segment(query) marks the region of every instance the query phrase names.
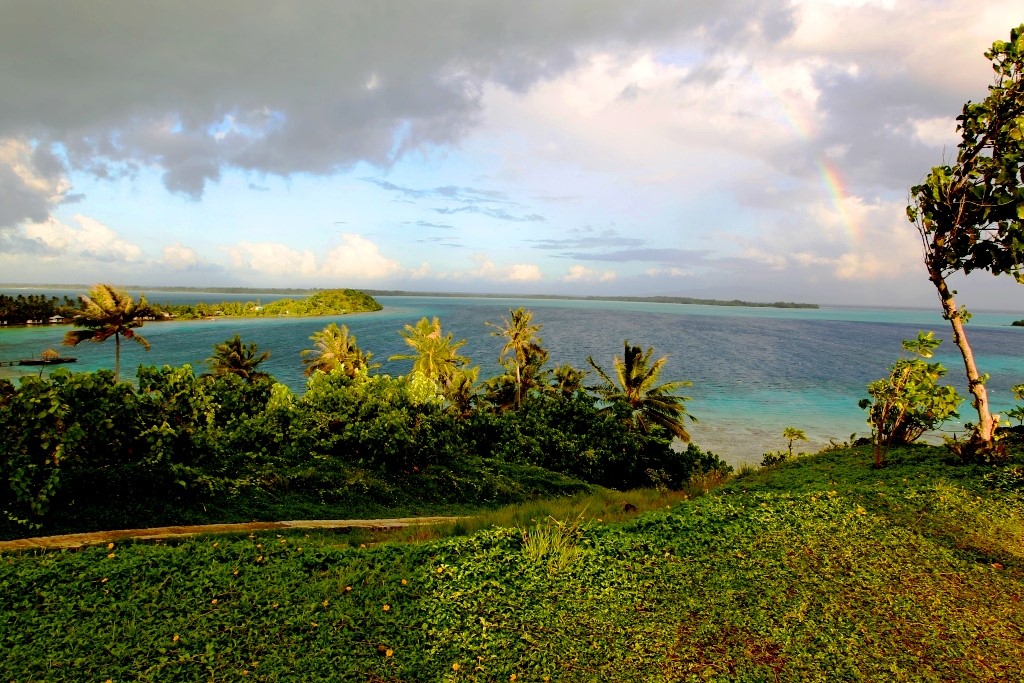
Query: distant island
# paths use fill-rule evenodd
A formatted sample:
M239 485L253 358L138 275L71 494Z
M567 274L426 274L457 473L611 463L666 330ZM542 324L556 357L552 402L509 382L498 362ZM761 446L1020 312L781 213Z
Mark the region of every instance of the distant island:
M581 296L546 294L532 294L445 292L423 292L400 290L367 289L360 292L371 298L375 296L422 296L452 298L476 298L589 301L614 301L648 303L790 309L820 309L819 304L778 301L774 302L755 302L736 299L728 300L674 296ZM222 294L263 294L308 297L321 293L338 291L353 292L358 290L327 290L320 288L284 288L157 286L127 285L124 290L139 292L188 292ZM205 317L218 314L207 311L210 306L222 311L219 315L332 315L333 311L322 313L281 313L282 310L297 310L298 304L280 306L283 301L296 301L288 299L268 304L257 312L258 302L225 302L221 304L198 304L192 308L202 308L203 313L195 313L192 317ZM0 284L0 289L39 289L88 291L90 285L46 284ZM180 309L180 305L166 305L163 310ZM190 313L174 311L177 317L188 317ZM374 301L377 308L361 308L356 310L380 310L380 304Z
M366 292L374 296L420 296L462 298L506 298L544 300L609 301L698 305L797 309L819 309L819 304L790 302L753 302L738 300L726 300L668 296L582 296L535 294L485 294L434 292L417 292L398 290L385 290L367 289Z
M149 302L153 320L176 320L198 319L221 316L230 317L306 317L340 315L351 313L379 311L384 307L371 296L355 289L333 289L327 290L298 291L300 297L279 299L263 305L258 301L226 301L218 303L174 304ZM80 309L78 300L67 296L60 299L37 294L11 296L0 294L0 326L34 324L70 324ZM169 291L184 291L183 288L143 288L150 292ZM212 293L245 293L234 287L232 292L216 291ZM81 287L79 291L88 291L90 287ZM257 290L261 293L274 294L268 291ZM39 286L52 289L57 286ZM209 292L205 289L196 291Z
M151 304L154 311L166 318L187 319L205 318L216 316L239 317L308 317L338 315L353 313L378 311L384 308L373 297L361 291L352 289L319 290L308 296L294 299L284 298L262 305L257 301L228 301L217 303L177 304Z

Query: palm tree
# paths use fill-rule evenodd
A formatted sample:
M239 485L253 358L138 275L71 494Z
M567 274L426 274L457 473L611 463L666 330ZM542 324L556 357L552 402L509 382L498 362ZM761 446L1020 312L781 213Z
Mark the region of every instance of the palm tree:
M630 422L642 433L649 433L649 424L663 427L684 442L690 442L690 436L681 422L685 416L696 422L694 417L686 413L684 402L689 398L676 395L677 390L692 384L688 381L676 381L659 384L659 375L667 360L667 355L651 363L653 348L649 347L645 353L639 346L631 346L627 339L624 344L624 358L613 358L615 381L588 356L587 361L598 373L604 381L603 385L594 388L598 395L611 403L622 402L631 410Z
M492 336L505 338L505 343L498 355L500 363L509 357L506 367L513 379L515 388L514 401L515 408L521 406L526 393L530 387L536 385L543 365L546 361L548 353L541 345L542 339L537 335L544 325L532 323L532 312L521 307L510 311L511 318L502 318L502 325L485 321L486 326L494 328Z
M435 316L431 322L425 316L415 326L406 324L400 334L414 353L391 355L388 360L413 360L412 372L419 372L435 382L445 391L451 388L456 382L460 373L466 372L469 359L458 354L458 350L467 343L465 339L453 343L453 332L442 336L440 319Z
M379 364L370 364L373 353L360 350L357 344L355 335L351 335L346 325L339 326L334 322L310 336L316 348L301 351L305 368L305 375L310 377L315 371L328 372L339 368L350 377L354 377L360 369L379 367Z
M259 353L257 343L244 344L237 333L232 338L214 346L213 355L206 360L211 369L211 374L218 376L233 374L241 377L250 383L259 378L268 376L268 374L257 370L258 366L268 359L271 355L269 351Z
M103 342L111 337L115 337L115 382L119 381L121 337L132 340L149 350L151 344L135 331L152 312L144 296L140 296L137 304L125 291L115 288L112 284L95 284L87 295L81 295L81 311L74 317L74 324L85 329L68 331L64 336L63 345L74 346L84 341Z
M805 431L794 427L785 427L783 431L783 438L788 440L788 454L791 459L793 455L793 445L794 441L808 441Z
M471 368L464 368L457 371L449 388L445 393L452 411L457 417L465 418L471 415L477 398L475 386L479 375L479 367L475 366Z
M578 369L567 363L564 363L553 370L553 379L548 388L549 393L562 397L567 398L584 388L584 380L586 379L587 371Z

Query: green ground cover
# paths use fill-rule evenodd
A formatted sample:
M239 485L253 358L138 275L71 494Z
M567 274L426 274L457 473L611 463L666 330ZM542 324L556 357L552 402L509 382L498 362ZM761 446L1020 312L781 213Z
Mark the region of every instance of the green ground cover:
M842 680L979 681L1020 680L1024 658L1024 509L1020 455L999 470L954 464L940 447L893 448L887 469L870 469L870 447L828 452L741 476L708 495L613 524L587 513L508 526L423 543L373 543L330 534L271 534L4 556L0 562L0 664L7 680L188 681L530 681Z

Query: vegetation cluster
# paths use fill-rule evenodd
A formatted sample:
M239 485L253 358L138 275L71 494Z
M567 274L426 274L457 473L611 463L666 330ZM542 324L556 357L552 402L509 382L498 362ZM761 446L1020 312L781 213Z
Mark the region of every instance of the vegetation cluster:
M311 337L315 347L302 353L309 382L300 396L259 369L269 353L236 337L215 346L207 374L198 374L190 367L139 367L135 384L118 381L117 370L75 374L59 369L47 377L25 377L18 386L0 380L0 459L0 507L6 536L24 535L30 529L51 531L185 521L326 516L357 510L360 517L374 510L454 505L497 505L536 496L579 491L592 486L681 488L694 474L729 469L719 458L692 445L681 451L672 448L674 437L689 438L682 424L685 398L676 393L685 383L659 381L664 361L627 342L609 373L590 359L602 382L587 388L584 371L567 366L548 370L545 350L529 311L517 309L491 331L506 342L500 354L505 373L481 383L460 350L463 343L442 332L439 319L404 326L412 370L400 378L376 374L371 353L361 350L347 328L333 323ZM143 344L134 313L147 305L101 284L86 301L93 315L68 335L67 343L125 337Z
M15 296L0 294L0 324L7 325L22 325L30 321L45 321L54 316L70 317L77 308L77 302L66 296L61 299L55 296L48 297L37 294L19 294Z

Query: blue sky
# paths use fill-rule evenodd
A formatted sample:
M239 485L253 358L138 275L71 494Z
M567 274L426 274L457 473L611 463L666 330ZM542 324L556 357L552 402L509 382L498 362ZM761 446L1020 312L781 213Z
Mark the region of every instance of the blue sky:
M0 282L222 286L342 286L429 291L573 294L654 294L853 304L931 305L936 298L923 273L916 233L903 215L908 189L956 148L955 118L964 101L983 97L992 72L982 53L1024 19L1018 2L953 0L680 3L676 1L442 2L179 2L0 0ZM959 284L969 306L1018 309L1018 285L979 274Z

